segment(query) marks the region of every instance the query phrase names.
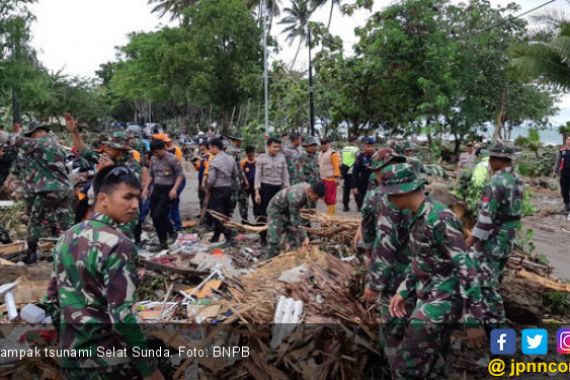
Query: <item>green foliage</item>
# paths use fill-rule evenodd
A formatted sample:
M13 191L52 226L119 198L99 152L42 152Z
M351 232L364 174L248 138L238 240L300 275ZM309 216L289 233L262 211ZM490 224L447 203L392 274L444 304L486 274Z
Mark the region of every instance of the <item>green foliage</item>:
M568 310L570 310L570 294L566 292L554 291L544 291L543 294L543 302L546 307L549 308L551 313L555 315L568 315Z
M523 196L522 211L523 216L528 216L533 215L536 211L536 209L532 204L530 200L532 196L532 191L527 187L526 186L523 192Z
M563 142L564 144L566 139L569 135L570 137L570 122L567 122L564 126L560 126L559 129L558 129L563 138Z
M570 21L562 13L561 17L555 16L544 16L539 18L543 25L545 24L545 29L535 33L529 41L521 42L512 49L513 65L521 74L565 90L570 89L570 67L569 63L570 55Z
M535 245L533 241L534 233L534 229L528 228L525 230L521 228L518 230L515 238L514 245L520 249L523 253L529 256L533 254L535 250ZM543 263L548 265L548 262Z
M509 15L518 9L515 4L494 8L486 1L477 0L456 5L446 0L407 0L390 6L372 16L364 27L357 29L358 42L355 46L355 57L346 58L342 53L324 54L316 58L319 85L324 87L319 93L326 93L327 102L317 109L320 113L323 107L335 124L347 123L353 135L380 128L389 133L413 135L426 131L430 137L450 132L457 140L455 147L456 153L465 137L476 134L490 122L494 123L502 109L504 118L503 124L509 128L530 119L541 125L546 122L546 117L555 111L553 99L548 92L529 83L509 68L508 46L525 38L525 21L513 18ZM501 94L505 94L506 101L503 105Z
M186 26L166 28L156 32L132 34L129 44L121 48L124 59L112 67L104 67L99 74L108 82L111 94L119 100L127 99L141 114L151 108L155 118L180 114L203 113L210 107L223 126L228 126L234 107L241 105L249 99L258 95L261 72L261 50L259 44L260 32L252 15L242 0L204 0L186 9L184 14L188 22Z

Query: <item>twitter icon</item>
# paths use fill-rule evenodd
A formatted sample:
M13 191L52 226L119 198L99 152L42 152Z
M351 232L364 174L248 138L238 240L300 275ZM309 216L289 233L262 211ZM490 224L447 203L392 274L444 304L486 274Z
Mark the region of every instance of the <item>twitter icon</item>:
M548 350L548 332L544 329L522 329L522 339L521 346L523 354L532 355L546 355Z

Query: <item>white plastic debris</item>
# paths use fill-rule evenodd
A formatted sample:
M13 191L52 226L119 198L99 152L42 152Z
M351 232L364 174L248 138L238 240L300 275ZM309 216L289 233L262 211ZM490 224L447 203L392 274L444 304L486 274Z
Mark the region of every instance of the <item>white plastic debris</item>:
M23 320L31 324L41 323L46 317L45 311L37 306L33 304L28 304L20 310L20 315Z
M13 292L13 289L20 283L16 282L8 283L0 286L0 296L3 296L6 306L9 320L12 320L18 317L18 313Z
M275 349L280 345L285 338L289 336L301 321L301 319L303 312L303 301L296 300L282 296L280 296L274 317L274 324L272 334L271 347Z
M309 269L303 264L301 265L282 272L278 280L283 282L290 283L295 283L301 281L309 275Z

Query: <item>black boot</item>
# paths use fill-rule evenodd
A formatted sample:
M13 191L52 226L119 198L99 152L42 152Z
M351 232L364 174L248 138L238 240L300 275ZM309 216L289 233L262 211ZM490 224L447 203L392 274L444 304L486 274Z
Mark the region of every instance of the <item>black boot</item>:
M33 264L37 262L37 257L36 253L37 253L38 242L36 241L29 241L27 242L28 248L26 258L23 259L23 262L27 264Z
M220 238L220 234L219 232L215 232L211 239L210 238L210 243L218 243Z
M148 251L152 253L158 253L169 249L168 245L165 241L164 243L159 243L159 245L149 248Z
M570 203L566 203L565 206L565 211L570 211Z

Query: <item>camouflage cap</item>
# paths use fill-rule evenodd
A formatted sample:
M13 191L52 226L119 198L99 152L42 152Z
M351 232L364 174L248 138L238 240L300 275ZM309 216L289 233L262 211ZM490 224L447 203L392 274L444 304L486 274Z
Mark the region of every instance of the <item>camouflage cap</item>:
M113 131L111 135L104 142L104 144L114 149L121 150L130 150L131 148L129 145L129 138L127 134L123 131Z
M396 154L393 149L389 148L382 148L375 152L372 158L372 162L370 166L370 170L377 170L381 169L389 164L404 163L406 162L406 157Z
M382 176L380 190L381 193L389 195L396 194L404 194L412 192L419 189L428 183L427 179L423 178L418 178L411 165L406 163L399 163L401 164L390 165L386 166L381 172Z
M317 141L314 136L309 136L304 139L302 145L303 147L307 147L313 145L319 145Z
M42 129L48 132L50 131L50 130L49 126L32 122L24 127L22 134L27 137L31 135L36 131L40 129Z
M490 148L489 152L489 156L492 157L511 159L512 160L514 152L513 148L502 143L494 143Z

